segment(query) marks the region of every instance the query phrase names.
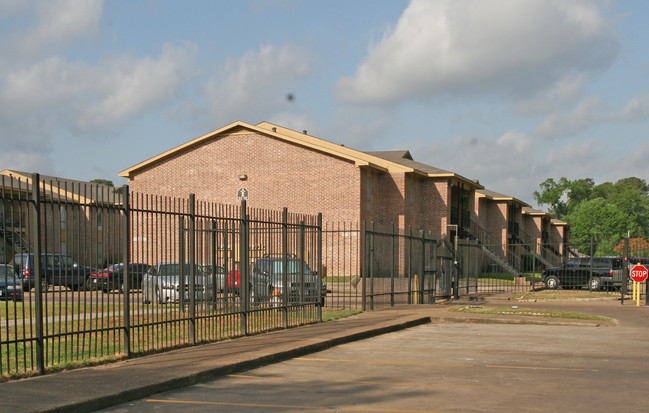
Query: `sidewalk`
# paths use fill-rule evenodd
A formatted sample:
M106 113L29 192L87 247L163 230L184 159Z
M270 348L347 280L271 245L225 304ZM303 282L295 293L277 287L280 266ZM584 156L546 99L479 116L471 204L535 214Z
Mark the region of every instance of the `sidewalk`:
M132 359L107 365L74 370L0 384L0 402L4 411L19 412L79 412L92 411L152 395L156 393L207 381L221 376L304 355L344 343L427 323L453 322L572 325L577 326L600 326L602 322L515 316L489 316L447 311L452 307L464 304L504 305L508 304L495 301L491 303L468 303L456 302L449 305L422 305L367 312L344 319L188 348ZM589 303L589 308L605 308L604 312L614 313L628 312L629 306L611 303ZM645 317L649 316L649 311L631 311Z

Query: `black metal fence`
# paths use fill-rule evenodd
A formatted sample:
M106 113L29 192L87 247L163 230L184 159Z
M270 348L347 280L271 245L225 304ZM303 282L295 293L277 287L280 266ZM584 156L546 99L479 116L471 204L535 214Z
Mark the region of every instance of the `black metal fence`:
M128 187L115 188L78 182L49 182L34 175L30 181L0 176L0 341L0 374L3 378L130 356L321 321L324 311L367 310L394 306L434 303L441 299L473 294L525 291L542 288L542 271L573 258L608 255L627 255L619 250L620 242L571 245L514 242L501 246L485 234L451 239L434 238L430 232L373 223L323 223L321 217L247 208L244 201L239 207L197 201L193 196L181 199L128 192ZM577 288L565 282L560 288Z
M321 281L323 236L321 217L253 209L198 202L194 198L184 199L128 193L128 189L78 183L65 184L42 181L36 175L28 182L1 176L2 224L2 243L5 254L0 279L3 301L0 305L0 372L3 377L43 372L48 369L85 364L94 360L118 358L322 321L322 303L327 299L327 291Z

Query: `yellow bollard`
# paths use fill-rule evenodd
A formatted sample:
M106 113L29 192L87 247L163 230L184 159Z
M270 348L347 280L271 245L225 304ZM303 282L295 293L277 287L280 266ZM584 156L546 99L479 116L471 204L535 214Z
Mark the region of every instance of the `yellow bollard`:
M418 277L416 273L414 276L414 281L415 287L413 293L414 291L414 304L418 304L418 297L419 299L418 288L419 284L418 283Z
M636 298L637 282L633 281L633 287L632 300L634 300L635 302Z
M636 292L637 300L637 306L640 306L640 302L641 290L641 283L636 283L638 284L637 289L637 294Z

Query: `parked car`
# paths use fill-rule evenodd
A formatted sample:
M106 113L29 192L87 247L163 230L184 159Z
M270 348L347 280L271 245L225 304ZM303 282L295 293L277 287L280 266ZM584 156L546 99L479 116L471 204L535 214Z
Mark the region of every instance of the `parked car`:
M181 295L180 281L181 275L181 268L184 275L184 284L182 290L184 299L189 301L190 285L190 275L191 265L187 263L182 265L177 262L160 262L151 267L147 273L143 276L142 283L142 297L143 303L147 304L153 302L161 304L169 302L176 302L180 301ZM205 300L212 299L212 286L207 275L201 269L197 264L194 269L195 277L195 299L200 300Z
M621 257L581 257L571 259L564 265L559 267L547 268L543 271L543 281L548 289L555 289L560 287L567 288L581 288L586 287L592 290L598 290L602 288L620 288L625 281L624 276L624 259Z
M88 287L94 290L100 290L104 292L119 289L120 293L124 291L124 264L120 263L111 265L102 270L93 272L90 278ZM129 285L131 290L141 289L142 280L143 276L148 272L151 266L147 264L137 263L132 263L128 265Z
M284 267L284 259L280 256L267 255L256 260L251 271L251 296L258 300L270 299L273 304L278 305L283 304L286 292L287 304L317 303L319 290L321 295L319 304L324 307L327 291L327 286L315 272L311 270L306 262L294 256L289 257L286 262L286 269L287 277L285 286L283 277Z
M12 266L7 264L0 264L0 300L7 300L22 301L23 297L22 283L18 274L16 274Z
M210 280L210 285L215 284L217 293L222 293L227 285L227 280L226 271L224 267L219 265L214 266L211 264L200 264L199 267L203 273L207 275Z
M47 290L49 285L58 286L64 286L74 290L83 289L92 272L91 268L82 266L73 258L69 255L50 253L41 253L41 271L43 291ZM36 276L34 268L34 262L35 258L33 253L22 253L15 254L10 264L21 278L23 290L28 291L35 287L36 280Z

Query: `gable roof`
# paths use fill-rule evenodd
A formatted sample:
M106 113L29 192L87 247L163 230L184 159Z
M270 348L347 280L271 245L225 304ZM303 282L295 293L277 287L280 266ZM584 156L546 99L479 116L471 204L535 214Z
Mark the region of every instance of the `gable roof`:
M502 201L515 203L523 207L530 207L530 205L516 198L503 194L493 191L486 189L480 189L476 191L476 196L481 197L479 198L484 198L495 201Z
M414 161L409 151L401 151L381 151L367 152L371 155L412 168L420 172L420 174L430 178L453 178L468 185L474 189L485 188L476 181L466 178L458 174L419 162Z
M470 185L475 188L482 188L478 183L451 172L446 171L413 161L409 151L369 152L363 152L310 135L305 131L301 133L269 122L261 122L255 126L240 121L236 121L219 129L215 130L139 163L121 172L117 175L131 179L132 175L143 169L183 151L191 148L218 137L230 134L243 134L249 132L261 134L308 148L333 156L353 162L356 166L367 167L387 172L413 173L425 177L440 177L455 178Z
M204 142L229 134L243 134L249 132L261 134L322 152L333 156L354 162L356 166L363 167L369 167L385 171L387 168L382 165L376 164L371 161L375 160L365 155L361 152L307 135L276 126L268 126L263 123L259 125L252 125L239 121L230 124L201 136L146 160L120 172L118 175L124 177L131 178L133 174L140 170L172 156L180 152L204 143ZM405 169L404 172L412 172Z
M118 188L100 184L57 177L44 175L39 175L41 182L40 186L44 191L45 196L51 199L58 199L85 204L95 203L116 204L121 204L123 192ZM33 174L26 172L6 169L0 172L0 175L6 176L13 180L27 185L29 191L31 192Z

